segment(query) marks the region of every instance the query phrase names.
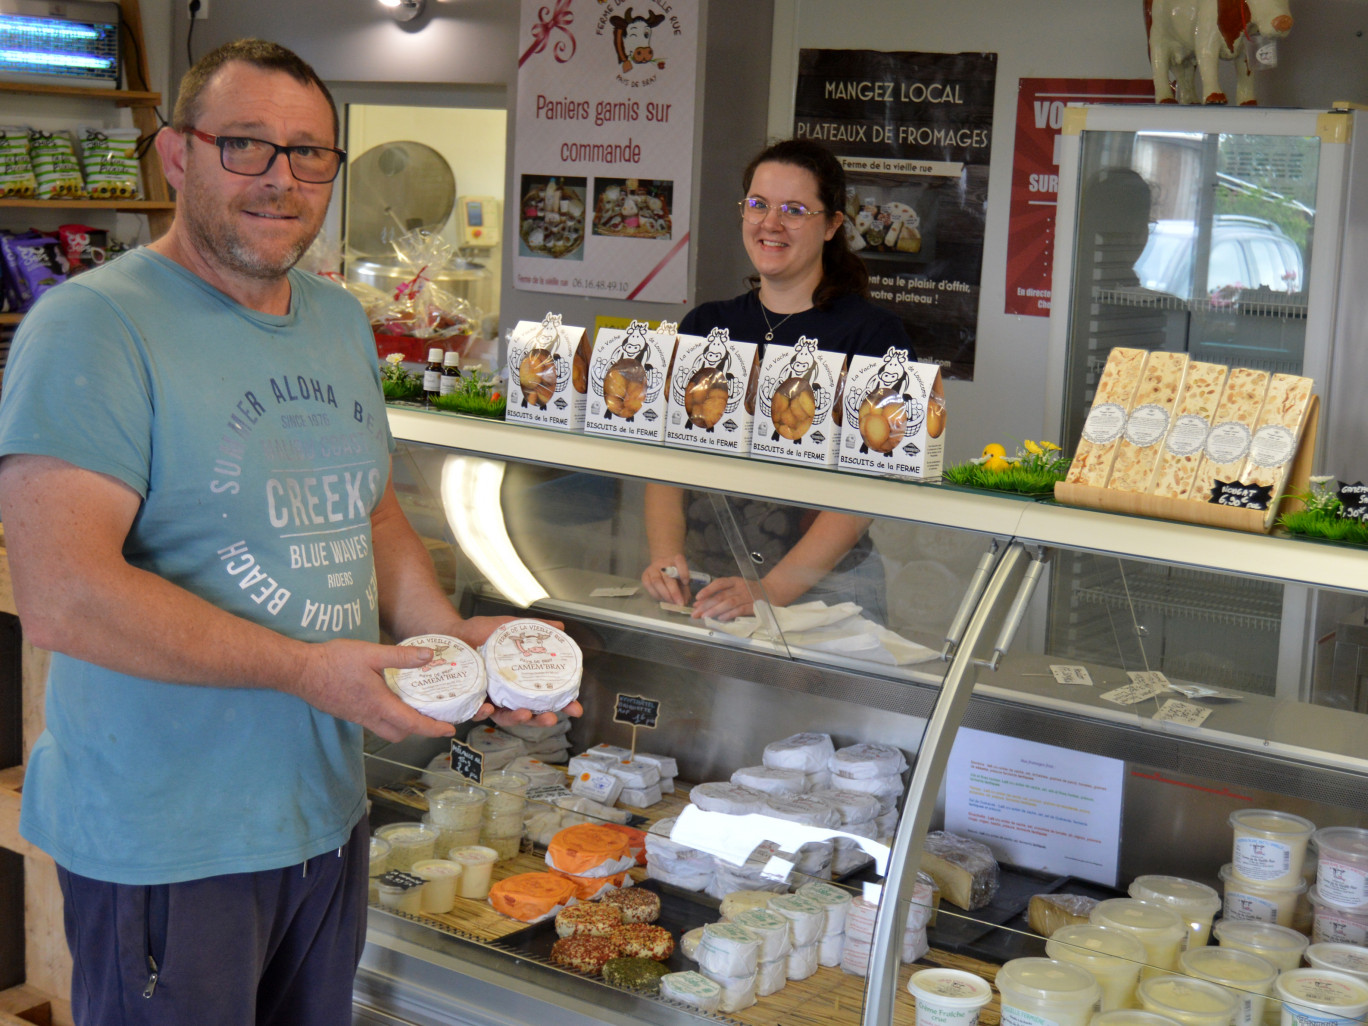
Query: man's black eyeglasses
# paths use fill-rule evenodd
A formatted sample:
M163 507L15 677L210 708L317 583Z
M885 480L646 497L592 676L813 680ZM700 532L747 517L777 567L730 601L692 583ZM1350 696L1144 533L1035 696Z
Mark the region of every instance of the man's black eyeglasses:
M344 150L320 146L304 145L283 146L267 141L248 137L212 135L190 127L187 132L203 142L219 147L222 167L232 173L247 176L261 176L268 172L280 154L285 155L292 174L300 182L312 184L326 184L334 180L346 155Z

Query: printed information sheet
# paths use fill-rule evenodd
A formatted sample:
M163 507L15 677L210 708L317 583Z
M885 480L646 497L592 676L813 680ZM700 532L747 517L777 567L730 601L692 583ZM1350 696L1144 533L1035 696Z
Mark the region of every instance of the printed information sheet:
M960 729L948 765L945 802L946 829L989 845L1000 862L1084 879L1111 886L1116 885L1124 765L1123 761L970 729Z

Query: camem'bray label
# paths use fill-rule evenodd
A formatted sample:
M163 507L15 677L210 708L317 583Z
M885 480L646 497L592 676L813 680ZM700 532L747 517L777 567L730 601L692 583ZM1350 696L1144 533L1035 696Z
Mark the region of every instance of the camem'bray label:
M521 619L501 625L488 638L482 649L490 686L490 700L505 708L527 708L535 712L556 711L577 698L582 671L582 654L577 644L568 635L549 624L537 620Z
M486 691L486 676L483 661L474 649L454 637L435 634L411 637L400 642L401 646L431 648L435 657L422 667L387 670L385 676L390 688L410 706L427 715L445 722L462 722L471 718L484 700Z

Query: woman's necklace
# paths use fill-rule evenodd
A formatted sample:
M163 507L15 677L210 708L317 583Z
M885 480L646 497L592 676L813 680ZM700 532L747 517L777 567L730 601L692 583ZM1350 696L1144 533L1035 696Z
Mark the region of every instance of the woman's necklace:
M772 342L774 337L774 331L797 313L802 311L795 311L785 316L775 324L771 325L769 321L767 312L763 302L759 302L762 314L768 330L763 338L767 342Z

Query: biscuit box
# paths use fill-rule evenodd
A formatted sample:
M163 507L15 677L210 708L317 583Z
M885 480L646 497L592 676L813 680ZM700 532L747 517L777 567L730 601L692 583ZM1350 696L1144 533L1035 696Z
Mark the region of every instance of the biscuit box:
M838 466L843 470L920 480L938 478L942 470L946 413L943 386L938 365L913 362L905 349L890 348L883 357L859 356L852 359L844 387L842 424Z
M752 430L751 455L800 465L834 467L837 461L837 440L839 433L836 396L844 365L844 354L821 351L817 339L800 337L794 346L767 345L761 369L757 394L757 411Z
M662 440L666 419L668 372L674 354L677 326L672 322L662 322L655 331L650 331L647 321L632 320L626 329L600 328L592 350L588 373L589 392L584 425L587 433L654 441Z
M548 313L541 322L520 321L509 334L508 347L506 420L560 429L577 430L583 427L587 393L587 380L571 368L581 360L581 350L587 351L587 333L585 328L562 326L560 314Z
M728 328L715 328L706 336L679 335L669 390L664 441L672 445L744 455L750 451L755 402L754 391L756 344L730 339Z

